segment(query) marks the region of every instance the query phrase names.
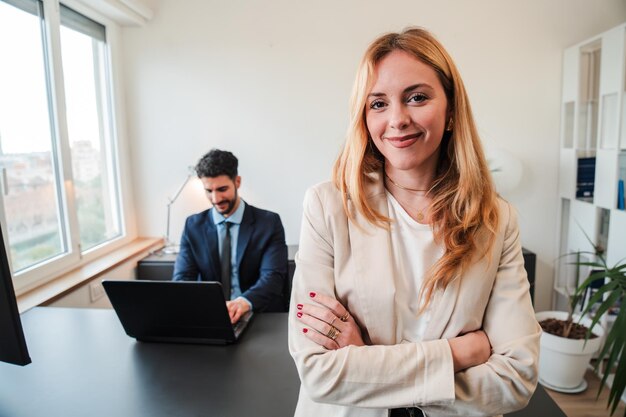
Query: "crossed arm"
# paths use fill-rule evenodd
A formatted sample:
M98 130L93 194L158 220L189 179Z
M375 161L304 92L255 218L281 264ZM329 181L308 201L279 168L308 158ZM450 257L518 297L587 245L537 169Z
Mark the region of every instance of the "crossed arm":
M328 205L313 189L307 193L295 279L290 317L289 347L299 372L304 390L312 401L354 407L387 408L418 406L437 415L498 415L524 406L534 390L537 378L538 343L540 330L534 318L527 289L516 220L510 213L503 240L500 261L484 316L482 329L464 334L452 334L443 339L388 345L363 343L372 338L372 329L363 328L363 324L351 314L344 323L340 320L348 310L335 297L336 262L334 249L336 213L327 215L323 212ZM511 326L510 316L517 318L516 326ZM363 303L367 300L352 298L352 302ZM331 333L331 323L340 333Z
M337 349L348 346L365 346L361 335L361 331L354 319L346 308L334 298L325 294L318 294L310 291L309 296L314 303L297 304L296 317L307 326L302 329L304 334L311 340L329 350ZM453 362L453 370L457 372L485 363L491 354L491 347L486 333L482 330L477 330L447 340L449 344Z

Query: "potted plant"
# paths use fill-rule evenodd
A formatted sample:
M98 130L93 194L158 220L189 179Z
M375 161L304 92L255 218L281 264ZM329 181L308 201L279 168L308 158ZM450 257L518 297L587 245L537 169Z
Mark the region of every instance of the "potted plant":
M578 252L575 263L578 275L582 267L590 268L591 274L579 285L577 275L575 292L570 298L570 312L546 312L536 313L544 331L541 342L540 380L545 385L566 392L582 391L585 387L583 376L592 355L604 344L597 358L594 370L599 371L603 360L608 360L601 372L602 381L598 395L610 375L614 373L614 377L609 394L608 406L613 414L619 403L626 386L626 353L622 354L626 341L626 307L616 308L619 303L626 298L626 259L613 266L607 265L603 253L597 246L594 252ZM612 326L604 337L604 331L599 320L610 311L616 315ZM581 260L581 254L591 254L596 261ZM580 302L585 302L579 315L573 313ZM582 330L583 337L578 340L567 338L577 334L580 338ZM577 377L579 386L575 385ZM581 331L580 324L585 326Z
M539 379L542 385L559 392L571 393L582 392L588 387L584 375L593 354L599 350L604 332L600 325L592 325L592 320L579 314L575 314L585 294L578 291L581 269L586 270L586 265L583 269L581 258L581 253L575 253L576 261L571 263L577 266L574 293L569 296L569 311L546 311L535 314L543 330L540 342L540 350ZM593 328L589 338L587 338L587 333Z
M591 327L597 325L606 313L615 313L615 319L606 336L603 347L599 354L594 371L598 371L603 360L607 359L607 363L601 373L602 381L598 393L598 397L603 386L614 371L614 377L609 394L607 407L611 407L611 414L614 413L626 388L626 353L624 349L626 342L626 306L620 305L626 298L626 259L623 259L614 266L609 267L601 253L595 262L580 262L580 264L593 268L594 272L578 287L575 296L581 297L596 283L600 283L584 308L580 316L584 317L591 312L593 307L596 311L592 318Z

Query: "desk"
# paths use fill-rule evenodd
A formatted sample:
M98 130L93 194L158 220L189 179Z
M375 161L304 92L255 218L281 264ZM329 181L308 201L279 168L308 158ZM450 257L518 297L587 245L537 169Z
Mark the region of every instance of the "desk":
M140 260L137 265L136 276L137 279L155 280L171 280L173 274L174 266L177 254L154 253ZM286 307L286 311L288 311L292 282L295 270L295 255L298 249L298 245L288 245L288 273L284 291L284 295ZM526 248L522 248L523 252L524 263L530 285L531 299L534 303L535 272L536 266L536 254Z
M143 417L237 416L270 417L291 417L295 409L299 387L298 375L287 349L286 313L267 313L257 315L239 344L228 346L212 346L140 343L126 336L113 310L77 309L37 307L22 315L24 331L33 363L25 367L0 363L0 417ZM513 417L566 417L541 387L539 387L526 410L509 415Z
M136 279L141 280L163 280L168 281L172 279L177 254L162 253L157 251L145 257L138 262L136 272ZM295 269L295 255L298 249L298 245L287 245L288 253L287 276L283 290L283 296L285 308L284 311L288 311L291 292L291 285Z
M268 313L255 317L238 345L218 346L140 343L125 334L113 310L75 309L40 307L29 311L22 316L26 340L33 363L24 368L0 363L0 417L189 417L193 416L238 417L242 416L271 417L292 416L296 405L299 381L295 366L288 353L286 339L286 313Z
M153 280L168 281L172 279L177 254L161 253L157 251L139 260L137 264L136 277L139 280Z
M174 268L174 264L176 260L177 254L163 253L157 251L138 261L136 273L136 278L142 280L171 280L172 278ZM288 277L291 279L295 270L295 255L299 245L288 245Z

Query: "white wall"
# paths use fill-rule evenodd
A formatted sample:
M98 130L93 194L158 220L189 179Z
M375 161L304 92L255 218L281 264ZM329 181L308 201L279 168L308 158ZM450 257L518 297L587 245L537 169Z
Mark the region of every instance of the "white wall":
M522 185L504 195L519 209L523 245L538 254L536 303L539 310L549 308L555 252L561 59L564 48L626 20L626 5L623 0L471 0L402 1L320 0L313 2L290 0L235 0L153 0L155 16L145 27L123 29L125 96L140 236L156 236L164 234L167 197L173 194L186 175L186 168L213 146L233 151L239 158L243 182L241 193L249 203L278 212L283 219L288 244L298 242L302 195L308 186L330 178L331 165L342 143L347 124L348 99L356 66L367 44L382 32L400 29L408 25L422 25L436 34L454 57L466 82L482 137L488 147L504 149L523 162L524 174ZM185 216L208 206L199 189L189 186L173 207L172 234L178 240Z

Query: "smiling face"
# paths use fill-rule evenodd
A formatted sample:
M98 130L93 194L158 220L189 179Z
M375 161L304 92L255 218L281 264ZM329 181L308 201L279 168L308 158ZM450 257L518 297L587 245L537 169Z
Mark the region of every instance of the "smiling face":
M227 217L233 213L237 208L239 204L238 188L239 188L241 181L241 177L237 176L234 180L226 175L222 175L215 177L201 177L200 179L204 187L207 197L216 210L225 217Z
M445 92L435 70L428 65L405 52L396 50L384 57L375 67L373 87L367 98L365 115L368 131L376 146L385 159L387 173L404 171L432 178L435 173L439 150L447 120L448 104Z

